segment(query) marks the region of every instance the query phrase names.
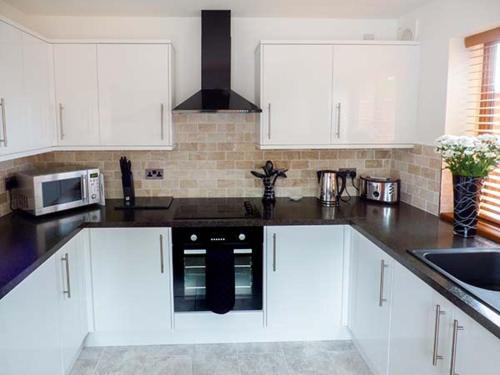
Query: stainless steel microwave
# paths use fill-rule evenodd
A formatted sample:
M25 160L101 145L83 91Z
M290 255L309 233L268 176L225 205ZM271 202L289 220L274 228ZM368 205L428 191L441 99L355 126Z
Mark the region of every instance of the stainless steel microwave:
M57 168L32 170L16 173L17 186L13 191L13 204L15 208L25 211L37 216L83 206L100 203L104 196L101 175L99 169L83 169L80 167L65 167Z

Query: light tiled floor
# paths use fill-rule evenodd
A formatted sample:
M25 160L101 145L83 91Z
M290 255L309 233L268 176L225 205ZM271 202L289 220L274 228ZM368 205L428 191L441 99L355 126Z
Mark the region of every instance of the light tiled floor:
M366 365L350 341L323 341L318 342L257 343L237 344L181 345L126 347L85 348L76 363L71 375L220 375L371 375Z

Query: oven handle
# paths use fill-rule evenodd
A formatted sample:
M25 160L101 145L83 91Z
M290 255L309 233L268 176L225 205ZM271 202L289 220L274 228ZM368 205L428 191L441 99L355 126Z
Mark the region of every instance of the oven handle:
M206 255L206 250L204 249L185 249L184 251L184 255ZM252 249L234 249L234 254L252 254Z

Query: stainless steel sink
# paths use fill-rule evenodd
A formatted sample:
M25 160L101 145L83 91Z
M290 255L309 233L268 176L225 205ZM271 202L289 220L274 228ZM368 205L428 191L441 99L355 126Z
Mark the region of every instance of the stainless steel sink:
M465 249L445 249L423 250L414 250L410 252L415 256L446 277L459 285L489 305L500 313L500 248L467 248Z

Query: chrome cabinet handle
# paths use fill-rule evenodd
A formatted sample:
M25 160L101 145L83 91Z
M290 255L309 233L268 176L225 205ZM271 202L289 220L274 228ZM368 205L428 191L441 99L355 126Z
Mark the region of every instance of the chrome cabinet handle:
M162 103L160 107L161 117L160 126L161 124L161 140L164 140L164 104Z
M340 138L341 116L341 104L339 101L336 106L337 115L337 119L336 136L338 138Z
M0 138L0 143L3 143L4 146L7 147L7 128L6 115L5 100L4 98L0 98L1 114L2 125L3 133L3 138Z
M276 233L273 233L273 268L273 272L276 272L277 270L277 248Z
M462 326L460 326L458 320L454 320L453 329L453 334L452 343L451 354L450 371L450 375L458 375L455 371L456 367L457 347L458 335L458 331L461 331L465 328Z
M271 138L271 103L268 103L268 140L272 139Z
M379 306L382 307L384 302L387 302L387 299L384 298L384 284L385 274L385 270L388 266L383 259L382 261L381 259L380 274L380 281L379 300Z
M162 274L163 274L165 270L164 265L164 257L163 240L163 236L164 235L160 234L160 270Z
M69 261L69 257L68 253L65 253L64 257L61 259L63 263L65 263L66 283L67 289L62 291L65 296L66 294L68 298L71 298L71 291L70 276Z
M438 305L440 304L436 305L435 314L435 328L434 337L433 354L433 358L432 362L433 366L437 366L438 360L444 359L443 358L443 357L437 353L439 353L439 345L440 323L440 319L442 315L445 315L445 311L442 311L440 305Z
M60 138L61 140L64 139L64 134L63 117L63 113L64 107L60 102L59 105L59 116L60 134Z

